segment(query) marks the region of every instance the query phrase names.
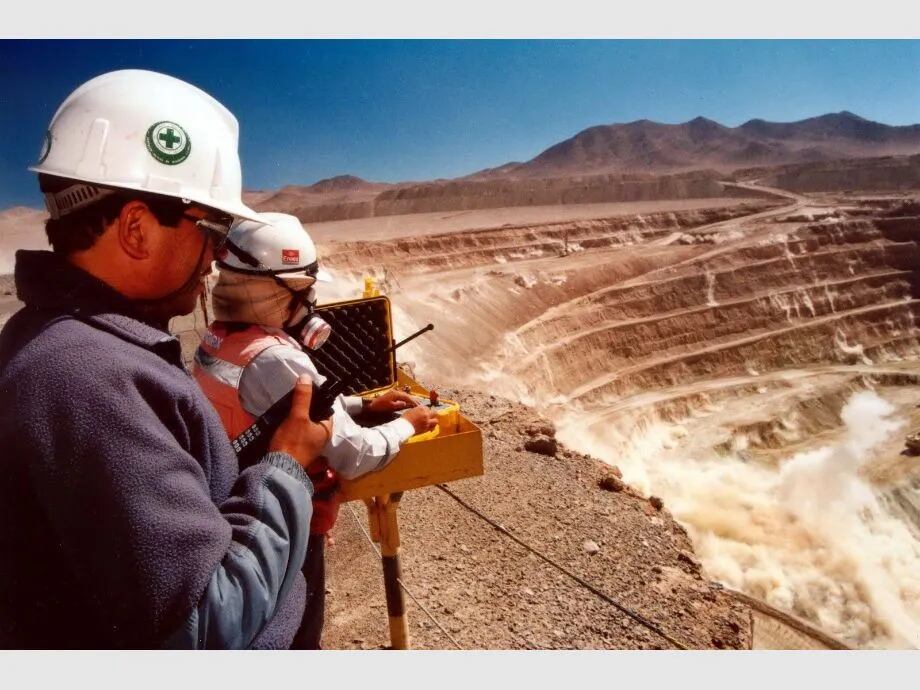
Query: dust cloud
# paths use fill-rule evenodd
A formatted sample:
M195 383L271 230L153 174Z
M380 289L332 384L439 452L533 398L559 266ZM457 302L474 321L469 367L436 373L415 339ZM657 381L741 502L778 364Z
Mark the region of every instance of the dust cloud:
M840 414L846 429L837 442L789 457L777 467L748 461L736 454L689 457L666 453L669 440L687 434L680 425L652 424L626 455L616 439L606 439L601 431L586 435L575 414L561 423L560 437L566 444L605 459L616 458L626 479L645 490L663 496L669 509L687 528L710 575L721 582L816 623L829 632L859 647L920 647L920 544L902 520L888 513L861 473L879 446L903 429L903 422L893 417L893 407L873 391L861 391L850 396Z

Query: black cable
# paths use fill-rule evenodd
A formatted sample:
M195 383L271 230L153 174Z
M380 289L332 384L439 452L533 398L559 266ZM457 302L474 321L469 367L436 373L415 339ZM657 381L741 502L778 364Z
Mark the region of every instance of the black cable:
M686 650L690 648L665 632L652 622L618 602L608 595L552 559L520 539L504 527L468 504L462 499L442 484L435 485L462 506L529 551L557 569L590 591L642 625L653 631L679 649Z

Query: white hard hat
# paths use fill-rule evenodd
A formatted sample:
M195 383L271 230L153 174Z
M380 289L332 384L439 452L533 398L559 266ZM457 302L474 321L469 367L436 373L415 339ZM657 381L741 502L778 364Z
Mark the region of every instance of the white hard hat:
M45 196L53 218L104 195L91 185L148 192L183 199L216 209L239 218L258 219L259 215L241 201L241 171L238 153L238 121L224 106L203 91L181 80L155 72L140 70L120 70L101 75L81 85L58 108L49 126L37 164L28 169L36 172L89 183L69 194Z
M309 234L296 216L280 213L266 212L261 214L262 222L246 220L235 223L227 236L228 242L241 249L262 265L257 268L242 260L231 251L217 263L219 267L226 267L236 271L294 277L301 275L313 276L319 281L328 282L332 279L327 272L319 268L316 248Z

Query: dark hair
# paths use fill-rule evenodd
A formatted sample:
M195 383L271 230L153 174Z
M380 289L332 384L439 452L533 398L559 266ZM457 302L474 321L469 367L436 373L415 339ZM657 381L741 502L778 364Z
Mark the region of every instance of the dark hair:
M177 226L187 206L177 199L160 195L130 190L116 190L115 193L57 219L48 219L44 224L49 243L55 253L66 255L91 248L109 225L119 214L126 203L133 200L138 200L145 203L161 225L172 227ZM39 174L39 187L44 194L58 192L80 182L70 179Z

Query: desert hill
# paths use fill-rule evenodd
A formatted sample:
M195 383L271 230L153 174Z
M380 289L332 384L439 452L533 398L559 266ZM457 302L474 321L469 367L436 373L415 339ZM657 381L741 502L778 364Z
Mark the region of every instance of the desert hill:
M554 145L527 162L510 162L457 179L395 184L372 183L347 174L305 186L292 185L254 201L258 209L290 212L307 222L315 222L446 211L523 206L716 197L723 193L716 183L732 170L809 163L823 163L855 158L900 156L920 153L920 125L892 126L872 121L846 111L785 123L754 119L732 129L702 116L676 126L646 120L592 127Z
M306 221L334 220L358 217L368 217L373 215L373 201L380 193L394 186L389 184L370 182L353 175L342 175L324 179L310 185L289 185L272 193L261 192L244 194L244 199L259 211L274 211L291 213Z
M647 120L591 127L548 148L529 161L517 164L510 163L474 174L472 179L490 179L497 176L540 177L615 170L668 172L705 167L723 170L762 165L774 165L846 158L920 153L920 125L892 126L868 120L847 111L786 123L770 122L755 118L733 129L701 116L682 124L664 124Z

